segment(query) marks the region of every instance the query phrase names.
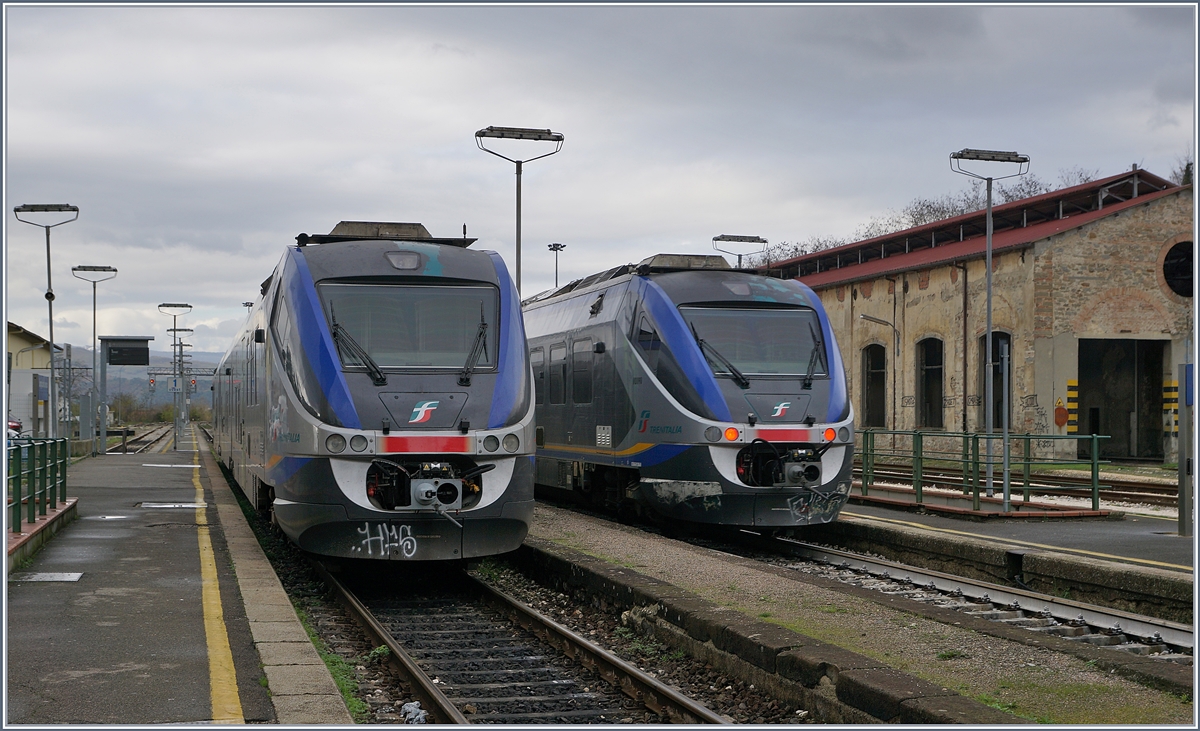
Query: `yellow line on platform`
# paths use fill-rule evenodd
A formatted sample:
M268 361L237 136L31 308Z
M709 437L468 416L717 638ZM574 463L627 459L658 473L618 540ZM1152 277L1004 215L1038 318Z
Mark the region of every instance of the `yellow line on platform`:
M1036 543L1009 538L997 539L996 537L968 532L929 526L914 522L891 519L855 513L843 510L841 515L863 519L910 526L932 531L958 535L988 540L1002 540L1007 543L1091 556L1125 562L1135 563L1180 570L1190 572L1194 570L1192 566L1181 565L1102 553L1085 550Z
M215 560L208 527L205 507L197 507L196 512L201 567L203 612L208 651L212 718L213 722L244 724L244 719L237 687L236 674L225 624ZM196 490L195 502L202 505L205 501L198 469L193 474L193 483ZM193 454L194 464L199 464L199 451Z

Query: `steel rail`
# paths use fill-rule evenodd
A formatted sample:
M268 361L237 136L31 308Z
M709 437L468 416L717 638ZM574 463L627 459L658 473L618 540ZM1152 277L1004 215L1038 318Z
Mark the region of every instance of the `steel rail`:
M1108 629L1119 622L1123 633L1148 638L1158 633L1166 644L1189 648L1194 647L1192 626L1109 608L1099 607L1049 595L960 577L928 569L919 568L886 560L813 545L787 538L775 537L769 545L777 550L781 548L791 555L836 565L844 562L851 568L860 567L872 575L898 581L908 580L919 586L932 587L941 592L960 591L965 597L1005 605L1017 604L1026 611L1038 611L1042 608L1048 609L1054 618L1064 622L1072 622L1081 616L1087 624Z
M311 564L319 575L335 592L338 598L355 619L372 638L373 642L387 647L390 652L389 661L393 669L407 681L423 707L433 718L436 723L465 725L470 723L463 714L441 691L410 657L403 648L375 618L372 613L317 560L310 559Z
M684 724L726 724L731 723L706 707L690 699L642 671L512 597L474 577L470 578L489 602L505 613L516 623L569 657L588 667L628 696L675 723Z

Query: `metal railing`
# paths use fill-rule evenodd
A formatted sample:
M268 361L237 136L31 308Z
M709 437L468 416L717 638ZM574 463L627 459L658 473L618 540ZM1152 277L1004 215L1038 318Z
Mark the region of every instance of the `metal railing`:
M987 441L992 440L993 494L1003 489L1004 463L1009 464L1010 494L1020 489L1023 502L1030 502L1031 489L1041 492L1088 489L1089 485L1084 485L1048 474L1046 470L1087 468L1090 473L1091 510L1099 510L1100 465L1109 463L1099 457L1100 440L1108 439L1108 435L1083 435L1009 434L1006 443L1002 434L906 431L870 429L856 431L856 464L861 476L861 494L865 496L874 485L878 469L910 469L917 504L922 504L927 470L937 470L936 483L961 486L963 495L972 497L973 510L981 510L980 490L986 491ZM1037 457L1035 451L1054 455L1054 441L1076 443L1071 453L1078 454L1078 441L1087 442L1089 458Z
M69 460L69 445L67 439L18 438L8 440L7 447L8 473L8 497L10 513L10 528L13 533L21 533L22 522L31 524L50 510L57 509L58 502L66 502L67 467Z

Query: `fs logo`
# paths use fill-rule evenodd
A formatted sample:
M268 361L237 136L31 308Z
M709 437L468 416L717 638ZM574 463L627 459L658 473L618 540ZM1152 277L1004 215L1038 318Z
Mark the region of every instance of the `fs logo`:
M774 407L774 411L771 415L772 418L777 418L785 416L787 411L790 406L790 402L785 401L778 404Z
M638 428L638 433L645 433L647 429L648 422L650 414L650 410L643 410L641 414L641 421Z
M432 413L438 407L439 401L424 401L416 404L413 410L408 423L424 423L430 420Z

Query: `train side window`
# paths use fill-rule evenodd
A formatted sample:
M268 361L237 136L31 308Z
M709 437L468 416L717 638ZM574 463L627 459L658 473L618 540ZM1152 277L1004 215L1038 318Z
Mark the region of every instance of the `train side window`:
M592 343L591 339L572 341L572 399L575 404L587 404L592 402Z
M566 348L565 344L551 346L549 352L549 404L565 404Z
M545 403L544 385L545 383L545 354L543 348L535 348L530 351L530 360L533 372L534 385L535 389L535 403L540 404Z

